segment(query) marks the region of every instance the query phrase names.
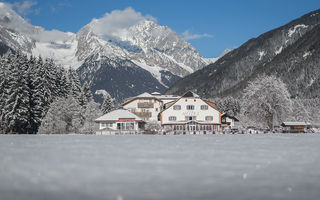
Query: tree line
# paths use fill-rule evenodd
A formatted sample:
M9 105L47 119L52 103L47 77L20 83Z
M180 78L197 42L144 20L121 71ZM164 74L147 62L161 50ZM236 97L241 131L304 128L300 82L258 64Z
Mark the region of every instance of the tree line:
M218 108L221 112L238 118L244 127L250 126L259 127L268 127L271 131L274 126L279 124L284 121L298 121L307 122L316 125L320 125L320 98L308 99L292 97L288 91L287 86L281 79L275 76L259 76L255 80L249 81L248 85L240 97L236 98L229 96L222 98L216 98L211 100L216 102Z
M63 133L85 131L93 132L94 119L101 114L99 104L95 103L90 90L89 86L86 82L81 86L77 72L73 68L66 69L57 65L50 59L43 60L41 57L37 58L32 56L31 57L18 53L7 52L0 59L0 133L29 133L33 134L38 132L41 133Z

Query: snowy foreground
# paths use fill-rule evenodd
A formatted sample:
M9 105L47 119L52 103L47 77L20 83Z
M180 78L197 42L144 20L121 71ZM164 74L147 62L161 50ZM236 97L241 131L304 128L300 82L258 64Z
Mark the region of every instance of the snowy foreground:
M75 200L88 199L92 200L99 199L131 200L152 199L243 199L320 199L320 134L265 134L263 135L196 135L164 136L133 135L115 136L81 135L36 135L30 136L0 135L0 200L13 199L21 200L30 199L34 200L43 199L62 199Z

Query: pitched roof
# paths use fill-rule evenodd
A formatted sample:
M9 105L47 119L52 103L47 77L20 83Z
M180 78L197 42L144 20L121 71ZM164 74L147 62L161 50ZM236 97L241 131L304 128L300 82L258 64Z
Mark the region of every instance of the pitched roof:
M154 96L146 92L143 93L135 97L136 98L154 98Z
M200 96L195 93L191 91L190 91L186 92L186 93L181 96L183 97L198 97Z
M282 125L287 126L306 126L311 125L309 123L301 122L283 122Z
M157 92L154 92L150 94L154 95L161 95L161 93Z
M120 119L135 119L137 121L144 121L141 118L132 113L127 110L123 109L116 109L118 110L114 110L96 119L95 121L118 121Z
M232 119L236 121L239 121L239 119L226 113L223 113L221 116L222 118L227 117Z

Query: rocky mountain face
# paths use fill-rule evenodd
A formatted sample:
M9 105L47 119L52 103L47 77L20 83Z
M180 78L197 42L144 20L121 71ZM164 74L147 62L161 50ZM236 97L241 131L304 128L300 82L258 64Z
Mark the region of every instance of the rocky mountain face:
M12 49L18 51L31 55L40 55L44 58L51 58L58 64L65 66L67 68L71 67L78 70L82 83L87 80L94 94L96 90L106 90L114 98L120 102L125 98L136 95L143 92L163 92L177 80L215 61L217 59L209 59L202 57L196 49L190 44L185 41L176 33L167 26L161 26L150 20L144 19L125 29L115 37L108 37L98 34L95 28L95 24L100 23L99 19L95 19L84 27L77 33L67 33L56 30L48 31L40 27L34 26L30 24L13 11L9 6L4 3L0 3L0 42Z
M140 94L142 92L163 92L168 87L180 78L185 76L201 68L213 60L203 58L195 49L193 46L185 41L177 34L168 27L161 26L152 21L144 20L126 30L125 33L115 38L106 38L100 37L93 32L92 24L88 24L78 32L76 36L78 44L76 55L79 60L83 60L83 64L78 69L82 81L88 81L93 90L106 90L115 98L120 101L128 97Z
M188 90L196 91L200 95L207 97L227 96L228 95L237 96L241 95L242 90L247 86L247 82L263 75L275 75L281 78L287 85L292 96L297 96L311 98L320 96L320 14L320 10L316 10L301 17L279 28L270 31L248 41L240 47L228 53L217 61L176 82L172 87L167 90L167 94L180 94Z

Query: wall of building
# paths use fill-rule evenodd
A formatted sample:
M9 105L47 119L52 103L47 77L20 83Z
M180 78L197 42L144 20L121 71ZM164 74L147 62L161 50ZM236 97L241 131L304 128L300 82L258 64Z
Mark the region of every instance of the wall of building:
M170 122L169 117L176 117L176 121L185 121L186 121L186 116L196 116L195 122L196 121L207 121L208 123L212 123L219 124L220 122L220 112L210 106L205 102L202 99L193 97L191 98L182 98L179 100L172 106L162 112L162 124L169 124L175 121L171 121ZM179 105L181 106L181 110L174 110L174 105ZM201 105L207 105L209 109L205 110L201 110ZM192 105L194 106L194 110L188 110L187 107L188 105ZM208 121L206 120L206 116L212 116L213 120Z
M158 119L158 115L161 110L162 106L162 102L159 101L155 99L149 98L143 99L139 98L132 101L123 106L126 109L135 114L141 118L146 121L153 121L153 120L157 121Z
M123 122L116 121L112 122L108 121L110 122L99 122L99 126L100 130L107 128L114 130L118 130L118 125L116 124L121 123L125 123ZM133 130L135 130L135 131L139 130L139 125L137 121L133 121L134 125Z

